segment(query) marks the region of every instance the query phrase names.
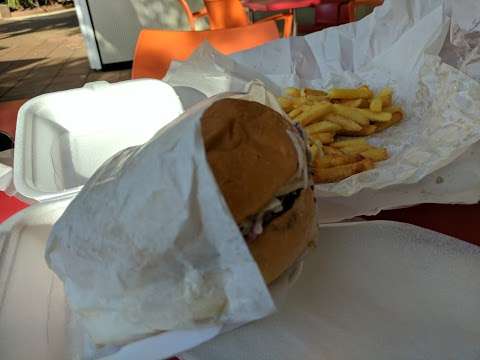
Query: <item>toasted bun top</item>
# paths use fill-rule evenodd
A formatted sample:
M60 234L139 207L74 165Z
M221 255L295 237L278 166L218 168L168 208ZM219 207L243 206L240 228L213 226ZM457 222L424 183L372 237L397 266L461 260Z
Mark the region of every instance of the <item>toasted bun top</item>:
M216 102L205 111L202 117L202 133L209 163L218 185L223 194L236 222L240 223L249 216L257 213L267 205L281 188L287 184L295 175L298 167L298 154L287 131L293 126L278 113L268 107L256 102L236 99L223 99Z

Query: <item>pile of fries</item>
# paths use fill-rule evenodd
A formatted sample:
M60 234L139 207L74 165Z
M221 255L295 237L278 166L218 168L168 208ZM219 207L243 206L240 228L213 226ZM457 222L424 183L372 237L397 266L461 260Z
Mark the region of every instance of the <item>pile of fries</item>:
M302 89L291 87L286 89L283 96L277 98L279 103L292 121L301 125L308 134L312 156L312 164L314 168L314 179L316 183L328 183L340 181L350 176L374 168L376 162L388 159L389 155L386 149L374 147L367 142L366 137L384 130L400 122L404 116L403 110L399 106L395 106L392 101L393 91L389 88L384 88L375 95L366 85L356 88L333 88L327 91L306 88Z

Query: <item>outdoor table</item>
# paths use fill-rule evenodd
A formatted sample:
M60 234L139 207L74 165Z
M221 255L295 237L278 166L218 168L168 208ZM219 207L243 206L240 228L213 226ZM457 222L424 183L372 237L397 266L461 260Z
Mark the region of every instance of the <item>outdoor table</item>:
M323 2L320 0L245 0L242 4L250 10L248 11L257 12L287 11L293 15L293 24L292 35L296 36L297 32L296 11L297 9L310 7L318 5Z
M404 222L420 226L455 237L461 240L480 246L480 236L478 232L478 224L477 222L480 217L480 204L469 205L424 204L409 208L387 211L383 211L377 216L365 218L368 220L391 220ZM0 223L8 217L28 206L13 197L8 197L3 193L0 192ZM177 358L173 358L169 360L180 360Z
M407 208L383 211L375 216L363 217L366 221L375 220L387 220L403 222L419 226L439 232L476 245L480 246L480 237L478 229L478 220L480 217L480 204L468 205L432 204L423 204ZM16 198L8 196L4 193L0 191L0 223L28 206ZM14 130L16 121L16 112L22 103L22 101L11 104L12 106L7 110L0 108L0 114L3 121L0 125L10 133Z

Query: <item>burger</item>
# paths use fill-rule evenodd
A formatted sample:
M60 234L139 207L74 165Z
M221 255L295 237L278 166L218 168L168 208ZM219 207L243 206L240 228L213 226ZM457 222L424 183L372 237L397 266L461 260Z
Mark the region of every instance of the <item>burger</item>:
M315 207L308 164L308 152L303 132L275 111L258 103L236 99L222 99L202 106L201 122L187 114L144 145L123 150L102 166L75 197L52 229L46 251L48 264L64 282L70 308L78 315L83 327L96 345L120 345L167 330L186 329L202 325L243 323L263 317L272 311L272 301L243 245L238 247L239 231L243 237L266 283L270 284L299 260L315 237ZM201 151L198 130L202 131L205 153Z
M269 284L275 280L301 257L315 238L315 204L308 164L308 151L303 131L288 121L279 113L260 103L237 99L222 99L211 105L204 113L201 120L203 138L209 165L231 213L241 232L265 280Z

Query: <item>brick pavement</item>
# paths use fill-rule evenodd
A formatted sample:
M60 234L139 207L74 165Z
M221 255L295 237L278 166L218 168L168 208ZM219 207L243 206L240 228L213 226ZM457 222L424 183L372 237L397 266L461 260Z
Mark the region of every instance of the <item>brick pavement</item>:
M0 20L0 102L5 101L33 97L43 93L80 87L87 82L99 80L114 82L130 78L130 70L102 72L91 70L88 63L86 51L75 13L73 9L69 11L45 16L11 20Z

